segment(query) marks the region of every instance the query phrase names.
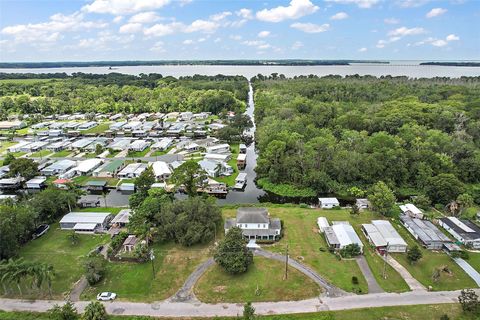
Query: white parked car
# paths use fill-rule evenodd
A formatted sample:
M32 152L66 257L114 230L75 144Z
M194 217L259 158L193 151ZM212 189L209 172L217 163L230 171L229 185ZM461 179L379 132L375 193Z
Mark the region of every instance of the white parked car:
M97 295L97 300L102 301L108 301L113 300L117 297L116 293L108 292L102 292Z

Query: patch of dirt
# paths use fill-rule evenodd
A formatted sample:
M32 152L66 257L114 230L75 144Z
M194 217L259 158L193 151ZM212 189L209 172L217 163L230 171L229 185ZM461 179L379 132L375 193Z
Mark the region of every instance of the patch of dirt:
M226 288L228 287L225 286L217 286L213 288L213 291L217 293L224 293L226 292Z

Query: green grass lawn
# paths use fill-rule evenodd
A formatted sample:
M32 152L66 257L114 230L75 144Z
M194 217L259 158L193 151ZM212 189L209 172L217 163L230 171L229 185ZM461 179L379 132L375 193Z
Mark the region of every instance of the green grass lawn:
M113 158L119 153L121 152L118 150L114 150L113 153L109 153L107 156L107 158Z
M423 255L422 259L413 265L408 262L405 254L393 253L392 256L408 270L412 275L415 278L425 286L427 287L431 286L434 291L450 290L454 290L466 288L473 288L477 287L474 281L444 252L435 252L430 250L424 249L400 223L396 222L397 223L392 223L409 246L418 245ZM442 272L439 280L435 284L433 281L432 276L435 269L446 266L451 270L452 274Z
M84 134L98 134L103 133L108 130L111 123L109 122L102 122L104 123L100 123L96 126L87 130L81 132Z
M87 300L94 299L98 292L107 291L111 291L118 294L118 299L123 300L149 302L165 299L174 294L183 284L187 278L195 269L198 265L208 257L210 250L209 246L195 246L186 248L175 244L154 244L155 257L155 278L153 278L153 270L151 262L143 263L113 262L108 263L106 278L99 284L84 291L82 298Z
M267 320L350 320L354 319L363 320L438 320L445 314L452 320L478 320L477 316L463 313L459 304L442 304L440 305L420 305L389 307L360 309L337 311L283 315L258 316L257 318ZM19 312L10 312L0 311L0 320L50 320L48 313ZM143 320L151 318L132 316L125 316L109 315L108 319L115 320ZM193 318L161 318L164 320L190 320ZM235 318L216 317L214 319L221 320L230 320ZM213 319L208 318L194 317L198 320Z
M89 152L91 153L86 153L81 157L84 158L94 158L98 155L94 152Z
M159 156L163 155L168 154L168 152L174 148L173 145L172 147L165 149L167 150L161 151L159 150L152 152L151 156L153 157L155 156Z
M122 208L114 207L97 207L95 208L89 208L75 209L75 211L88 212L109 212L116 215L117 214L122 210Z
M31 154L30 157L35 158L39 158L46 157L48 155L52 154L52 151L48 150L41 150Z
M235 180L239 173L239 171L237 165L237 157L239 153L239 144L233 144L229 146L232 152L231 158L228 162L229 165L233 168L234 172L232 175L223 177L215 178L215 180L219 182L223 182L227 184L227 186L234 186L235 184Z
M51 157L56 158L61 158L66 157L71 154L72 154L72 151L70 150L62 150L58 152L57 152L52 155L51 156Z
M88 176L80 176L73 178L73 180L76 184L83 186L89 181L107 181L107 185L110 186L116 186L119 180L118 178L104 178Z
M303 209L296 206L273 206L267 207L272 217L283 219L284 231L284 237L278 242L270 246L264 248L275 252L284 253L287 243L289 246L289 252L291 257L311 267L333 284L347 291L354 292L360 289L362 293L368 293L367 284L355 260L338 260L336 256L328 251L326 242L323 235L318 232L316 221L319 216L325 216L329 221L334 220L349 220L352 225L356 225L368 222L372 219L379 217L372 213L364 211L357 217L351 217L347 210L323 210ZM237 210L233 209L225 209L224 214L230 217L235 216ZM352 285L352 276L356 276L359 280L359 285Z
M60 230L58 223L51 225L50 229L45 235L38 239L29 242L20 250L19 257L23 257L25 260L42 262L51 264L54 268L56 276L53 282L52 291L54 298L63 298L65 294L69 292L75 282L79 280L83 273L83 263L85 256L93 249L100 244L108 241L108 235L79 235L80 239L78 245L72 245L67 238L69 231ZM25 294L21 297L28 298L48 298L48 289L41 292L28 292L24 285L23 292ZM14 289L14 297L18 296L18 290ZM1 294L4 294L2 289Z
M469 252L469 258L467 261L473 268L479 272L480 272L480 253L477 253Z
M18 151L20 152L12 152L11 154L16 158L18 158L26 154L26 152L24 152Z
M288 279L284 281L284 264L280 262L271 260L261 257L254 257L254 264L250 266L246 273L239 275L232 275L227 273L220 267L216 264L212 267L204 274L196 285L195 290L196 297L203 302L212 303L232 302L259 301L287 301L300 300L317 296L321 293L321 289L317 284L297 270L293 268L289 268L288 275Z
M0 154L6 151L7 151L8 148L12 146L17 144L19 142L9 141L4 141L0 143Z
M149 147L145 149L145 150L137 152L138 151L129 151L127 155L127 157L138 158L144 157L150 150L150 147Z

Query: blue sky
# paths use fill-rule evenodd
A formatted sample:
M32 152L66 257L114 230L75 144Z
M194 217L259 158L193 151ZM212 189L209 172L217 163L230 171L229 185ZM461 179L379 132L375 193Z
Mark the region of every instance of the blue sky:
M469 60L480 60L480 0L300 0L282 1L184 0L0 0L0 61L69 61L124 60L199 59L286 59L290 58L319 59Z

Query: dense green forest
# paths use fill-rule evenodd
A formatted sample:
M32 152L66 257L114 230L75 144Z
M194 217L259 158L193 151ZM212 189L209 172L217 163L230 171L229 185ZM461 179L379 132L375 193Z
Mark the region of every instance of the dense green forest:
M261 184L271 187L282 185L297 196L300 189L307 193L332 193L346 194L355 187L365 190L378 181L384 181L400 196L427 194L434 203L443 203L467 191L476 201L480 201L480 77L453 79L443 78L411 80L405 77L392 77L350 76L345 78L334 76L319 78L314 76L285 79L278 76L272 77L257 76L252 80L255 90L257 133L257 146L260 152L256 170Z
M75 73L70 76L56 73L39 77L28 74L0 74L0 117L4 118L10 113L30 114L34 113L49 114L59 114L77 112L153 112L190 111L198 112L207 111L217 114L223 111L231 110L238 111L244 110L248 92L248 82L243 76L203 76L197 75L189 77L164 77L158 74L141 75L137 76L114 73L106 75ZM21 81L25 79L34 81Z

